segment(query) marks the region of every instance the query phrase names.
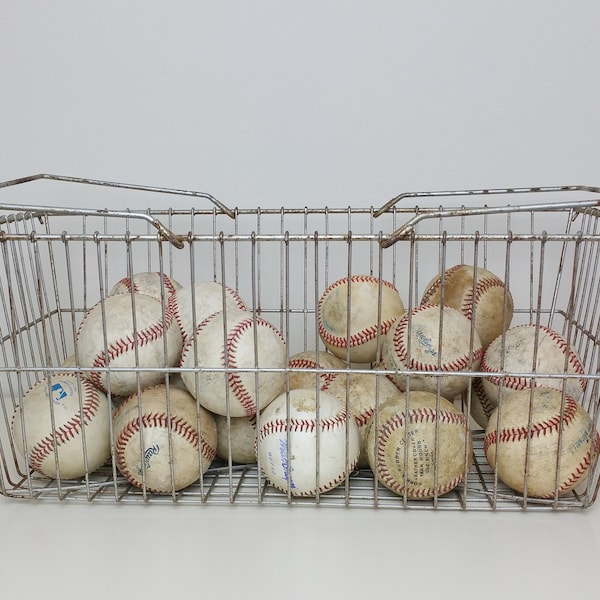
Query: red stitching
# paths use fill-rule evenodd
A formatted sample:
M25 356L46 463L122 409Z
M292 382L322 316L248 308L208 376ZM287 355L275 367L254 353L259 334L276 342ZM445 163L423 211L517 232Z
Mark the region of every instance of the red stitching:
M468 368L470 359L469 355L464 355L443 363L438 368L437 364L423 363L413 358L407 363L407 343L406 345L404 339L408 326L408 313L400 319L394 333L393 340L393 344L398 360L407 365L408 368L412 370L416 370L433 372L438 370L449 372L461 371ZM412 316L431 308L439 308L439 305L433 304L423 304L412 310ZM473 362L476 362L483 357L483 348L479 346L473 349ZM446 310L457 310L447 306Z
M489 419L493 411L497 407L492 403L485 390L482 382L482 378L479 377L474 379L472 384L474 395L478 401L481 407L486 418Z
M348 277L344 277L331 284L322 295L318 304L318 330L322 340L327 344L337 348L346 348L349 341L351 347L364 344L376 338L379 330L381 336L386 334L394 323L397 318L392 318L382 321L380 327L373 325L366 328L358 332L344 336L337 336L328 331L325 327L322 320L322 307L329 293L334 289L342 285L347 285ZM379 279L372 276L358 275L350 276L350 283L358 282L363 283L373 283L379 286ZM381 280L382 285L396 291L395 286L386 280Z
M309 433L316 432L317 424L315 419L300 419L292 417L288 419L273 419L263 424L259 433L259 436L261 440L274 433L300 432ZM322 418L319 420L321 432L332 431L341 425L345 427L347 415L345 410L335 416L328 418Z
M383 484L399 495L403 495L405 491L403 484L392 476L386 464L385 455L385 447L392 433L397 429L404 426L405 420L404 412L395 415L380 427L380 440L377 445L378 469L378 474ZM408 423L434 423L437 415L441 422L460 426L466 429L466 416L462 413L456 413L442 409L438 410L431 408L409 409L408 418ZM435 496L437 491L433 488L419 487L406 487L406 493L410 498L429 498ZM464 478L464 473L441 486L438 486L437 495L442 495L454 489Z
M254 325L254 321L252 316L248 316L239 321L228 333L226 343L226 347L222 347L221 360L222 365L233 369L237 368L236 357L236 352L241 335ZM229 372L227 378L230 389L234 396L240 403L246 412L247 416L251 416L256 413L256 403L252 395L245 387L239 374L234 372ZM262 318L258 317L256 321L257 326L263 326L268 328L275 333L285 345L285 341L280 331L270 323ZM194 342L192 337L183 349L180 360L180 364L183 365L189 352L193 347ZM196 334L202 331L215 316L222 313L219 311L214 313L202 321L196 328Z
M200 444L201 455L208 461L212 462L216 456L216 448L211 447L186 420L180 417L172 416L169 423L168 414L160 412L142 414L141 419L141 425L145 428L170 428L172 432L177 434L195 448ZM129 442L140 430L140 419L136 417L132 419L123 426L116 441L115 450L118 468L122 475L139 488L144 486L130 471L124 461L124 453ZM148 486L146 489L151 492L161 492Z
M237 323L228 334L227 339L227 348L223 350L227 352L227 364L225 361L225 356L222 354L223 365L227 365L231 368L237 368L237 363L236 359L238 344L242 335L254 325L253 317L247 317ZM256 413L256 402L252 394L245 387L239 374L231 371L228 375L228 381L233 394L237 399L245 410L248 417ZM257 326L267 327L277 335L284 344L284 339L280 332L270 323L258 317L256 321Z
M295 358L289 360L289 368L295 368L318 369L320 368L316 361L305 358ZM331 383L337 375L337 373L324 372L319 374L321 383L320 390L322 391L326 391Z
M512 389L521 390L530 387L531 383L529 377L515 376L496 376L492 374L500 372L487 360L488 354L484 353L481 361L480 370L486 373L485 378L492 383L500 386L502 381L504 381L504 386ZM575 374L584 374L585 370L577 355L569 346L566 340L555 331L543 325L536 326L535 324L524 324L513 327L509 331L519 329L540 327L538 328L549 336L559 347L564 354L569 349L568 362L572 367ZM587 383L585 379L579 379L579 385L584 393ZM501 333L497 340L501 339Z
M99 408L99 399L98 390L87 380L81 378L82 392L85 400L82 404L82 410L76 414L64 424L55 430L57 446L60 446L77 437L83 428L91 423ZM51 432L45 437L34 445L30 453L29 458L30 467L39 472L42 472L42 464L47 457L54 452L54 438ZM83 416L83 427L81 421L81 416Z
M421 300L421 304L428 303L430 299L437 290L441 288L442 280L442 276L440 273L436 278L425 291ZM448 277L458 270L466 265L462 264L458 264L446 270L444 276L444 281L447 281Z
M92 364L92 368L103 368L110 364L113 360L125 353L135 349L136 345L141 348L153 342L158 340L163 336L165 329L169 330L173 320L173 314L174 296L170 295L168 300L164 326L162 319L150 325L145 329L137 331L135 338L132 333L107 345L107 352L102 351L94 357ZM105 391L107 391L102 381L103 372L99 371L91 371L89 376L95 386ZM96 311L101 304L101 300L87 313L79 327L77 334L78 340L83 326L90 314Z
M559 431L561 422L561 415L560 414L532 425L530 431L527 426L520 427L502 428L500 431L500 442L520 442L529 439L537 438L555 433ZM572 421L576 414L578 405L572 398L566 397L562 422L564 426L568 426ZM497 444L497 430L493 430L484 436L484 452L487 452L490 446Z
M558 487L557 493L560 495L568 491L577 484L580 479L586 474L591 463L591 457L600 451L600 436L596 430L593 444L580 462L569 475ZM486 456L490 446L496 444L496 435L497 431L494 431L484 437L484 452ZM526 431L524 438L521 432L518 432L515 439L503 440L501 435L501 441L523 441L526 437ZM543 499L552 499L556 494L553 492L548 494L538 496ZM572 402L576 404L574 400L567 398L566 400ZM534 436L539 438L539 435ZM527 428L520 428L521 430ZM534 437L532 434L530 437Z
M316 421L313 419L302 419L291 418L287 419L274 419L263 424L259 432L258 437L261 442L268 436L274 433L300 432L309 433L316 432ZM347 415L345 410L334 417L320 419L320 429L322 432L334 430L341 425L345 427ZM318 489L318 493L324 493L332 489L344 481L347 473L343 473L326 484L320 483ZM314 496L317 491L317 489L294 493L297 496ZM269 479L275 488L284 493L288 491L285 487L279 485ZM348 472L352 472L356 465L357 459L350 462L348 466ZM259 446L255 441L255 449Z

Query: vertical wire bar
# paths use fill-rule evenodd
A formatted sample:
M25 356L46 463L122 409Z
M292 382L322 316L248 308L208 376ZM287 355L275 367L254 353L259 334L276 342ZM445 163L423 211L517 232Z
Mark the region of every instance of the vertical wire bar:
M72 310L74 303L73 291L74 287L71 259L68 240L63 236L64 250L65 254L67 286L71 317L71 324L73 337L75 340L76 334L76 328ZM82 444L84 467L84 479L87 498L89 502L92 497L90 485L90 474L88 466L88 456L86 434L86 426L81 427ZM81 382L81 373L76 372L77 390L79 398L79 416L80 422L83 426L85 422L83 411L83 394ZM112 419L109 419L110 436L112 441ZM75 363L79 366L78 353L75 356ZM109 414L112 414L112 407L109 403L110 410Z

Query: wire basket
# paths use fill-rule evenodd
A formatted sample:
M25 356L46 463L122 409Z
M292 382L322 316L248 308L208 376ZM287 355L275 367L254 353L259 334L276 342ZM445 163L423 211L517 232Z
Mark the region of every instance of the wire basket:
M480 510L562 510L587 508L595 502L600 484L597 460L600 448L594 435L600 410L600 272L600 189L580 186L404 193L381 207L246 209L231 209L205 193L49 175L38 175L0 183L4 201L0 205L0 392L2 412L0 419L0 492L6 497L42 500L129 503L213 504ZM578 400L594 427L583 480L564 493L557 480L549 495L532 495L533 449L527 450L524 491L514 491L486 457L486 428L474 414L481 369L474 366L474 326L468 339L471 360L461 373L469 380L465 389L447 400L465 417L464 472L452 490L437 489L426 498L410 495L406 468L401 491L391 489L374 475L378 464L357 462L350 456L351 378L362 374L376 377L371 426L377 428L383 418L378 393L389 380L406 381L408 402L419 367L392 367L382 359L386 338L383 322L383 283L388 281L398 291L408 315L420 306L428 283L455 265L476 265L499 276L515 305L510 326L533 325L557 332L579 359L583 369L575 374L567 368L542 373L532 364L500 372L499 422L509 379L556 383L563 413L567 410L569 382L581 381L585 390ZM125 371L135 376L134 398L142 396L148 371L166 384L166 412L174 411L171 397L185 375L191 380L208 374L225 382L243 373L255 379L256 406L260 406L260 377L278 374L284 383L281 392L289 421L292 378L300 372L312 374L318 424L322 376L334 374L345 378L344 476L332 487L303 497L274 484L267 472L260 434L254 439L255 458L239 463L232 458L234 416L229 391L220 423L221 451L207 457L198 445L199 476L183 487L176 485L175 425L168 420L165 454L169 458L166 489L157 491L149 484L152 443L138 445L138 481L133 483L120 466L116 419L124 399L110 388ZM134 342L135 364L124 367L108 362L91 366L80 359L84 352L79 334L86 316L97 305L104 311L117 283L141 273L156 273L190 290L203 282L217 282L222 292L219 310L225 309L228 289L239 297L253 326L253 347L258 350L257 322L266 322L279 333L284 344L285 363L274 365L256 358L251 366L190 364L168 362L165 342L161 361L149 367L139 361L140 349ZM298 366L289 359L307 351L330 357L320 329L319 307L325 290L336 281L357 276L376 278L376 359L358 364L352 360L347 345L342 367ZM104 377L109 414L105 461L92 468L93 434L83 432L74 443L83 459L83 471L75 476L61 476L61 439L52 376L69 373L80 395L73 419L80 424L88 417L82 391L99 372ZM50 430L40 433L38 423L14 416L23 413L25 393L40 384L45 390L44 410L50 415ZM42 473L29 450L40 440L44 438L55 476ZM131 199L164 206L175 197L175 207L137 211L85 207L129 206ZM160 288L161 324L166 327L172 307L170 291ZM102 312L97 343L108 352L107 329L114 314ZM432 453L434 482L442 479L441 446ZM438 382L449 372L440 363L423 374ZM134 311L139 294L131 287L122 294ZM313 442L317 457L326 454L325 442L317 434ZM283 462L294 459L288 430ZM265 405L247 419L258 429ZM563 426L558 427L558 448L569 445ZM327 470L318 459L314 470L317 483ZM407 459L409 428L399 446ZM358 296L347 290L346 303L358 305ZM198 432L202 430L200 403L196 397ZM556 457L547 469L558 474L561 468ZM434 438L442 444L441 425L437 422ZM142 426L142 410L139 401L134 415ZM435 395L439 412L441 397L439 382ZM440 343L445 321L440 311ZM184 199L194 207L176 207ZM203 300L192 295L192 306Z

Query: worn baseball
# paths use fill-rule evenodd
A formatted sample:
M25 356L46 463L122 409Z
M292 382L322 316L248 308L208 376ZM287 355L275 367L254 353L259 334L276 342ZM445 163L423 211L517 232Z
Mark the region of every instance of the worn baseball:
M163 382L166 374L158 369L177 366L182 348L182 338L173 316L170 299L164 312L161 302L146 294L136 294L134 299L128 294L118 294L104 298L86 312L77 332L76 341L80 366L91 370L83 372L98 388L117 396L127 396L138 390L138 384L143 388Z
M348 406L358 428L360 437L360 452L357 467L368 467L368 461L366 451L366 424L375 410L377 404L398 397L401 393L395 384L386 377L376 371L368 372L356 372L347 369L344 361L328 353L322 352L317 353L313 351L303 351L289 358L289 368L294 369L290 374L290 389L305 388L311 388L330 393ZM315 377L319 378L318 385Z
M124 293L142 293L153 297L162 302L163 298L167 298L178 290L183 286L173 278L159 272L141 272L135 274L131 277L124 277L114 284L109 293L109 296Z
M251 416L268 405L282 390L286 383L286 343L280 331L268 321L249 312L240 310L215 313L198 325L194 335L184 344L180 363L182 379L189 391L203 407L214 413L236 417Z
M344 277L331 284L320 297L317 309L318 332L325 346L335 355L344 360L349 356L350 362L359 363L370 363L377 360L377 350L392 324L405 311L403 302L395 286L389 282L370 275L354 275L350 277Z
M446 304L457 309L474 322L484 350L498 335L509 328L512 320L514 308L512 295L502 279L487 269L464 264L458 264L435 276L426 287L421 300L421 304Z
M317 406L317 390L301 388L282 393L260 414L257 438L257 456L266 479L276 488L293 496L314 496L328 491L343 483L355 467L360 451L359 433L355 422L340 400L327 392L319 393Z
M175 318L180 328L184 342L192 335L196 327L205 319L216 312L227 311L246 310L246 305L238 293L229 286L213 281L203 281L191 286L184 286L175 292L174 312Z
M497 401L490 397L486 392L483 385L483 379L480 377L474 377L471 382L470 414L475 423L481 428L485 429L488 423L490 417L497 405ZM468 400L465 397L465 402Z
M57 373L38 382L27 391L12 415L12 429L15 446L22 456L27 457L29 468L49 478L71 479L83 477L101 467L110 458L110 413L109 402L105 394L93 386L91 382L72 373Z
M497 402L501 392L506 396L517 390L540 386L552 387L561 391L565 381L565 392L577 401L581 398L586 386L586 379L577 376L585 374L584 367L576 352L559 333L545 326L530 324L526 324L513 327L495 339L486 350L481 362L484 389L489 397ZM543 377L549 375L566 374L567 378ZM525 373L540 373L539 377L526 376ZM503 371L512 375L502 375Z
M142 390L141 395L133 394L119 406L113 417L116 465L120 473L132 484L147 491L162 494L170 493L183 489L196 482L207 470L216 456L217 432L213 415L198 405L188 392L172 386L167 392L167 386L162 384Z
M410 390L437 392L439 383L439 394L449 399L466 390L470 382L469 375L456 375L466 371L475 371L479 369L483 350L479 336L473 328L469 319L458 310L452 307L433 304L423 304L406 313L394 323L384 341L382 356L382 366L387 370L399 370L422 371L419 373L410 375ZM406 390L406 374L390 374L390 378L402 391Z
M249 417L230 417L229 419L224 415L213 414L217 428L217 456L223 460L227 461L231 458L232 463L245 464L253 464L257 462L256 455L256 415Z
M412 391L408 399L408 408L406 394L382 404L378 412L371 417L367 429L367 444L369 463L378 481L387 488L399 495L405 495L410 499L424 499L446 494L463 482L472 464L472 439L469 429L467 416L445 398L437 398L435 394L423 391Z
M575 488L587 478L592 459L600 449L600 438L589 415L578 402L569 396L563 397L561 392L553 388L539 387L521 390L503 399L500 406L492 413L485 432L484 451L490 466L497 471L499 479L515 491L539 498L551 498L557 495L563 495Z

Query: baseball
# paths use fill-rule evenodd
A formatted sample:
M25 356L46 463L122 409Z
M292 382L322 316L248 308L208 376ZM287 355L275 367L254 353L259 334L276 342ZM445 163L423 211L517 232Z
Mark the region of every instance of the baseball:
M463 314L455 308L433 304L424 304L405 314L394 323L384 341L382 355L382 366L388 370L411 370L422 371L428 373L410 375L410 390L437 393L439 382L441 395L449 399L466 390L469 385L469 376L454 375L454 373L479 370L483 350L477 331L472 331L471 321ZM406 376L392 373L390 377L402 391L406 391ZM428 374L433 371L444 372L444 375ZM471 332L473 336L471 349ZM440 330L442 332L440 345Z
M515 491L539 498L553 498L555 494L564 495L586 479L592 458L600 449L600 438L589 415L578 402L568 396L564 396L564 410L562 410L562 393L554 388L538 387L531 390L522 390L504 398L500 406L492 413L485 432L484 449L486 457L491 467L497 470L498 478Z
M318 361L315 351L305 351L290 357L289 366L294 369L306 369L306 372L294 371L290 372L290 389L305 388L311 388L316 389L316 377L319 376L319 389L335 396L348 407L357 425L360 437L360 452L357 467L368 467L368 461L366 451L366 424L375 410L377 404L398 397L401 393L394 383L384 376L374 371L370 373L345 371L345 362L328 353L319 352ZM313 370L319 368L323 370L320 374ZM334 368L342 370L334 372L329 371Z
M233 463L244 464L253 464L257 462L255 446L256 436L256 416L248 417L232 417L228 420L226 416L213 414L217 429L217 447L216 452L218 457L226 461L230 458Z
M471 383L471 399L470 414L477 425L483 429L485 429L492 413L497 406L497 401L489 397L484 388L483 383L483 379L480 377L474 377Z
M199 324L194 335L184 344L180 364L181 370L181 376L187 388L203 407L214 413L233 417L252 416L269 404L285 388L286 344L280 332L268 321L249 312L239 310L215 313Z
M163 298L163 293L165 299L182 287L176 280L166 275L159 272L143 272L134 274L132 277L125 277L119 280L111 289L108 296L124 293L142 293L153 297L162 302Z
M180 328L184 342L192 335L196 327L205 319L214 313L224 311L246 310L245 303L235 290L218 282L210 281L203 281L191 286L185 286L175 292L174 312L175 318Z
M270 403L260 415L257 439L257 456L266 479L276 488L293 496L312 496L329 491L342 483L355 467L359 454L359 433L355 422L346 411L343 403L336 397L326 392L318 393L318 414L316 389L294 389L283 393Z
M514 308L512 296L507 286L497 275L481 267L476 267L464 264L458 264L446 270L443 274L439 274L432 279L427 286L421 300L421 304L441 304L443 295L443 303L457 309L474 322L484 350L498 335L510 327Z
M408 413L406 394L381 404L379 411L371 417L367 430L367 447L370 466L379 482L398 495L405 495L410 499L424 499L446 494L463 482L472 464L472 440L466 415L444 398L440 397L438 407L436 394L422 391L412 391L408 399Z
M577 401L581 398L585 389L585 379L575 376L584 373L584 368L578 356L559 333L547 327L527 324L513 327L496 338L486 350L481 362L484 389L489 397L497 402L502 389L504 397L514 391L532 387L532 385L552 387L562 391L563 378L543 377L542 375L565 374L570 375L565 380L565 392ZM539 377L518 376L519 373L535 373L540 373ZM516 374L503 377L502 372Z
M162 384L142 390L141 395L133 394L122 403L115 412L113 419L116 465L120 473L132 484L139 488L160 494L171 493L182 489L197 481L202 473L206 472L216 455L217 431L213 416L197 404L188 392L172 386L169 390Z
M377 360L377 349L394 321L405 312L403 303L396 288L389 282L369 275L354 275L349 278L345 276L331 284L320 297L317 309L318 330L323 343L333 354L344 360L349 356L350 362L361 363L369 363Z
M142 388L157 384L165 380L165 373L155 369L177 366L182 347L182 338L173 317L170 299L163 319L163 309L161 302L145 294L135 294L135 300L128 294L117 294L100 301L86 313L78 329L76 337L80 366L91 370L84 373L98 388L117 396L127 396L138 390L138 378Z
M104 393L94 387L91 382L72 373L56 373L32 386L25 394L13 413L12 429L15 446L22 456L27 458L29 467L35 471L50 478L70 479L83 477L101 467L110 457L110 410L108 400Z

